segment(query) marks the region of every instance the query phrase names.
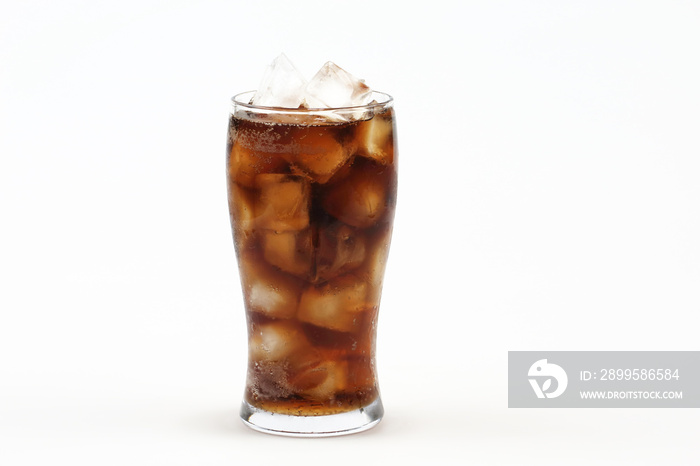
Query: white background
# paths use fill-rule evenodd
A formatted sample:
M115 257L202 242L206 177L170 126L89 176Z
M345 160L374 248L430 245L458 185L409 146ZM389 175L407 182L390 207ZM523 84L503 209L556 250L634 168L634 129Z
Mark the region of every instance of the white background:
M697 350L700 296L700 4L690 1L470 2L266 1L2 1L0 24L0 464L97 465L372 464L415 461L427 465L698 464L699 410L511 410L507 409L507 350ZM400 154L399 204L380 317L378 360L386 417L376 429L356 436L315 440L279 438L250 431L236 418L245 376L245 323L227 211L224 169L228 98L235 93L255 88L266 65L283 50L308 77L328 59L396 98Z

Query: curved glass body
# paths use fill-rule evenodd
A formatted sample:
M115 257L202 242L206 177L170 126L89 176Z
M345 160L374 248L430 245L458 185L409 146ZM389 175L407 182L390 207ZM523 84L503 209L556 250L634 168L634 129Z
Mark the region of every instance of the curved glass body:
M336 109L290 109L257 107L248 103L252 92L235 96L229 124L227 156L228 197L235 248L238 260L248 327L249 363L241 418L252 428L271 433L302 436L338 435L364 430L378 423L383 414L375 365L375 338L383 277L391 238L397 187L396 135L392 97L374 92L375 101L367 106Z

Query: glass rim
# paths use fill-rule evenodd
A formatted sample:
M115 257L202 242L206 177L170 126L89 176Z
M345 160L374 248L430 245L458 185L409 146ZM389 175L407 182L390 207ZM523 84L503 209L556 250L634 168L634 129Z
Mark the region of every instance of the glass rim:
M371 109L379 107L384 107L393 103L393 97L386 93L379 91L371 91L373 97L381 97L380 101L375 100L367 104L355 106L329 107L311 108L293 108L273 106L264 106L252 104L249 102L256 91L252 90L239 93L230 98L233 105L260 111L268 111L290 113L309 113L347 111L353 111Z

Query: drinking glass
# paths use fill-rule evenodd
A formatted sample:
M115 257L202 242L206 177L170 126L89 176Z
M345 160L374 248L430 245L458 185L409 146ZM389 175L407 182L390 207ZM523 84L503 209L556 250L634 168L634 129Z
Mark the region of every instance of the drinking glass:
M365 431L378 423L383 415L375 361L375 342L381 291L392 231L397 185L397 155L393 99L388 94L373 92L373 101L365 106L323 109L292 109L251 105L252 91L233 97L228 133L227 162L228 200L247 320L249 358L245 391L240 416L249 427L263 432L294 436L328 436Z

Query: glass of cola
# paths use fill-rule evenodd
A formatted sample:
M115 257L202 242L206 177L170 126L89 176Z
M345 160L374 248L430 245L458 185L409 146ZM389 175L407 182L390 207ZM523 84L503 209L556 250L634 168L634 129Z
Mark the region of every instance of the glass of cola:
M367 104L339 107L290 108L256 104L253 91L233 97L228 133L227 162L228 197L232 228L243 293L248 333L248 370L241 419L252 428L269 433L297 436L327 436L358 432L376 425L383 416L375 362L375 341L382 284L391 239L397 187L397 156L393 100L388 94L368 90Z

